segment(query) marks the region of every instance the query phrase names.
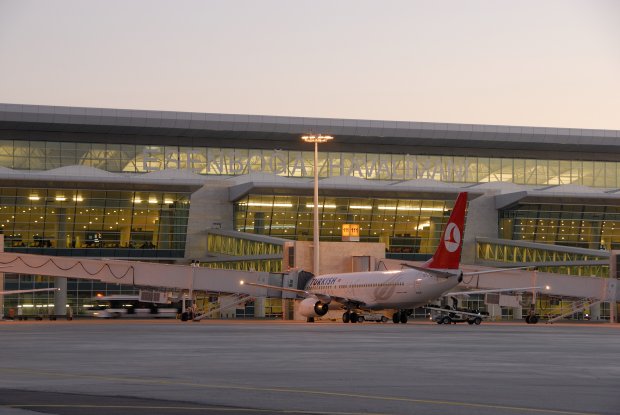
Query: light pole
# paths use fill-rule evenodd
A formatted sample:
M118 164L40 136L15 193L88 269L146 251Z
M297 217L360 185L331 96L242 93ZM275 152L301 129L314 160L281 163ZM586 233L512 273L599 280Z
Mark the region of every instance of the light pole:
M333 139L333 137L328 135L315 134L303 135L302 140L306 142L314 143L314 192L313 215L314 222L313 231L313 272L315 276L319 276L319 226L318 203L318 144L327 142Z

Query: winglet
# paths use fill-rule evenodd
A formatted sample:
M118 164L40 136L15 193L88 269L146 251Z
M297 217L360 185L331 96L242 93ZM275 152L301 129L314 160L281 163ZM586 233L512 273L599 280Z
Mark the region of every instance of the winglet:
M465 219L465 214L467 203L467 192L461 192L457 198L454 207L447 224L441 236L440 242L432 258L423 265L424 268L445 269L458 269L461 255L464 231Z

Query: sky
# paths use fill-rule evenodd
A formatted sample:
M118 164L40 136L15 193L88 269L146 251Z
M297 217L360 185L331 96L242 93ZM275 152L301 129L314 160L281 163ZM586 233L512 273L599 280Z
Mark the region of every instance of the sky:
M0 102L8 103L264 115L608 129L620 130L620 0L478 0L456 1L376 0L168 0L0 0Z

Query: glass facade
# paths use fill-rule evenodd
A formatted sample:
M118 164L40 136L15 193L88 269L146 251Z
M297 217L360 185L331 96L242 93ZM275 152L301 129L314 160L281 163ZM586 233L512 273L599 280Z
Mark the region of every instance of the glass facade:
M313 177L313 151L297 151L187 146L165 146L49 141L0 140L0 166L18 170L43 171L67 166L82 165L118 173L145 173L167 169L185 169L202 175L242 175L254 172L271 173L288 177ZM571 184L607 188L618 187L620 183L620 163L585 160L500 158L469 156L454 156L417 154L393 154L338 152L319 152L319 176L324 177L349 176L372 180L403 180L430 179L444 182L465 183L504 182L529 185L554 185Z
M207 249L209 254L223 254L227 256L239 257L234 259L204 262L200 266L219 269L227 269L249 271L256 271L276 273L282 272L283 266L283 245L273 243L258 241L254 241L241 238L215 234L209 234L207 238ZM273 258L250 259L239 258L248 256L273 256Z
M189 193L179 193L112 191L101 191L81 189L47 189L1 188L0 193L0 233L4 234L6 251L54 255L132 257L184 257L189 209Z
M620 207L615 206L595 205L555 204L548 203L544 204L521 204L514 208L499 211L499 237L505 239L518 240L594 249L620 249Z
M527 247L511 244L511 241L504 240L500 242L494 241L477 241L476 245L477 251L477 259L485 261L504 262L511 263L514 265L526 263L564 263L560 265L538 266L537 269L543 272L558 273L567 275L586 276L609 277L609 255L602 255L598 256L591 253L581 253L565 252L559 251L551 246L547 249L536 247ZM589 264L569 265L565 264L572 262L576 263L589 261Z
M390 254L432 254L438 244L442 229L450 215L454 201L395 199L327 197L319 197L320 239L327 241L338 241L342 238L341 233L342 225L346 223L359 224L361 242L384 242ZM234 228L238 231L296 240L311 240L313 233L313 197L299 196L250 195L234 203Z
M131 295L138 294L138 290L134 286L127 285L103 283L98 281L79 279L67 279L67 306L72 308L73 315L84 315L87 307L93 305L93 299L98 293L107 295L118 294L127 294ZM19 314L25 317L44 317L54 313L54 292L37 292L35 293L25 293L17 295L6 295L4 299L4 312L8 315L8 311L12 309L15 315ZM35 275L5 274L5 290L11 290L49 288L54 288L54 277Z

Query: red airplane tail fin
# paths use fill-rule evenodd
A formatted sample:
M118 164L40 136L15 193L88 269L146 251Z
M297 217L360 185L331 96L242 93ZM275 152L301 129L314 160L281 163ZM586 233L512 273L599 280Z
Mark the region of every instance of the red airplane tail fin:
M461 192L457 198L454 207L447 224L443 232L438 246L432 258L423 264L423 268L446 269L458 269L460 261L464 231L466 204L467 206L467 192Z

